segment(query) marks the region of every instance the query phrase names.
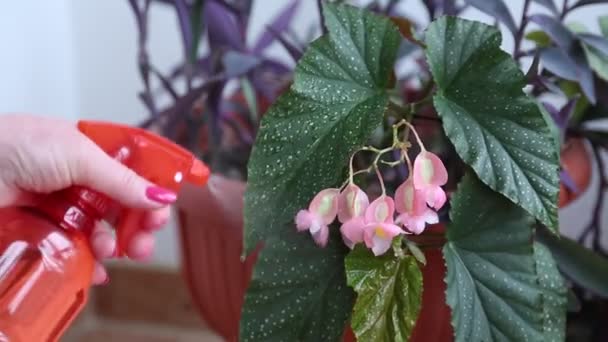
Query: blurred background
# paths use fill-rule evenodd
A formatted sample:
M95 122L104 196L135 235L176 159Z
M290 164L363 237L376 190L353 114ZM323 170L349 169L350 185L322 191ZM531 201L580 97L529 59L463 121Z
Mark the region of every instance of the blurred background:
M4 2L0 17L0 112L19 112L66 118L70 120L98 119L138 125L150 118L150 109L139 96L144 86L138 65L138 30L135 16L128 0L80 1L60 0L48 1L22 0ZM180 276L183 251L179 225L175 220L166 229L159 231L155 254L150 263L134 265L123 261L112 263L113 277L108 289L95 291L97 298L64 341L96 340L103 341L157 341L221 340L207 329L207 323L201 320L191 301L188 289ZM148 14L147 51L150 63L162 73L169 75L180 62L184 54L179 22L175 9L164 1L152 1ZM300 0L288 25L291 35L304 44L319 36L317 0ZM575 236L585 223L580 217L589 217L599 178L594 174L588 191L561 212L563 234ZM253 1L246 38L251 45L264 33L269 22L293 1L281 0ZM592 32L599 32L595 19L599 10L608 15L608 5L583 8L569 15L570 20L585 23ZM274 40L262 54L292 68L295 63L284 45ZM406 0L398 3L402 12L424 24L429 19L420 1ZM493 24L493 19L470 7L461 15ZM524 0L506 1L514 17L519 20ZM220 93L226 98L240 86L237 81L229 81ZM504 34L503 47L511 52L513 43L510 34ZM208 53L209 43L203 38L200 48L200 56ZM171 105L166 95L158 97L157 106ZM140 326L153 329L153 333L136 333ZM608 247L608 234L604 234L602 244ZM163 87L158 79L153 79L154 87ZM538 13L547 11L533 3ZM187 91L182 83L176 91ZM162 302L156 308L150 301ZM370 1L351 1L362 5ZM559 8L562 1L556 0Z
M87 1L53 0L45 1L26 0L7 3L0 13L0 42L2 49L0 68L0 113L19 112L66 118L70 120L87 119L98 119L136 125L149 117L148 110L137 96L143 87L137 66L138 40L135 18L127 0ZM182 57L182 49L179 28L173 8L160 4L150 6L148 51L151 60L158 69L165 71L171 70ZM179 262L175 230L171 228L160 232L156 253L150 265L177 269ZM253 1L250 33L253 39L262 32L269 19L276 15L287 1L283 0ZM307 29L318 21L317 2L304 0L300 5L292 24L296 32L298 27ZM288 63L292 63L284 50L277 43L266 52Z

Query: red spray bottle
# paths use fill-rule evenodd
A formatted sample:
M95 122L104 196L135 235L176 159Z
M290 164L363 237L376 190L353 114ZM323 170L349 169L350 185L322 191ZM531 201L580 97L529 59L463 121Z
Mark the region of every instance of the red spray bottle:
M73 187L49 195L37 208L10 208L0 209L0 342L50 342L57 341L76 316L80 313L87 301L95 260L89 245L89 238L95 223L105 217L116 205L104 195L82 187ZM177 192L184 181L203 186L210 176L208 168L187 151L165 139L141 129L102 122L80 121L78 129L109 154L152 183ZM124 255L128 241L139 228L141 213L135 210L123 209L117 227L117 247L120 256Z

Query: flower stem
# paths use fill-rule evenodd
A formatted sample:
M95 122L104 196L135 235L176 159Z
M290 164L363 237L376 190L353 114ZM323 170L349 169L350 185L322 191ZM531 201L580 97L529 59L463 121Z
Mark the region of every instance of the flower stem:
M414 134L416 140L420 147L420 148L422 151L426 151L426 149L413 125L412 125L407 121L406 120L403 120L394 126L398 127L397 128L401 126L406 125Z
M362 147L351 155L349 163L349 174L348 178L341 187L342 188L348 184L354 184L354 176L365 173L369 173L374 169L381 183L383 195L386 191L379 169L379 163L390 167L394 167L399 165L406 161L409 172L413 172L412 164L407 151L411 145L407 139L407 134L403 139L403 141L399 139L399 128L405 126L407 130L406 133L410 130L414 132L415 137L422 151L426 151L424 145L414 127L407 120L403 119L392 126L393 142L391 146L381 149L371 146L364 146ZM353 164L355 155L361 151L367 151L375 153L376 155L371 165L365 169L354 172ZM398 160L390 161L381 160L382 156L387 153L395 151L400 149L401 155ZM399 105L393 104L395 106Z
M354 182L353 178L354 178L353 168L353 164L354 156L355 156L357 152L354 152L351 156L349 163L349 179L348 181L351 186Z
M372 170L377 169L379 163L387 164L393 167L397 165L402 162L401 160L393 162L386 162L380 160L381 156L385 154L394 150L396 148L393 146L382 149L379 149L372 146L365 146L354 152L350 159L349 172L349 178L343 186L347 184L354 184L354 176L361 174L368 173L372 172ZM377 154L372 163L368 168L364 169L354 172L353 165L352 165L355 154L361 151L369 151Z
M383 179L381 174L377 165L374 165L374 168L376 173L379 180L380 185L381 187L383 197L384 196L386 195L386 191Z
M402 151L402 155L405 156L405 157L407 164L409 174L412 174L413 172L413 167L410 159L408 153L407 155L407 151Z

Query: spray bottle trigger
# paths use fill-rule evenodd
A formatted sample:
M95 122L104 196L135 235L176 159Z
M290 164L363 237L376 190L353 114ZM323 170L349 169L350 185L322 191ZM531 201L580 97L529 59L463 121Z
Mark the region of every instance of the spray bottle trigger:
M120 150L119 161L150 182L177 193L184 182L202 186L206 184L210 176L210 169L189 151L163 137L140 128L106 122L86 121L79 121L78 129L109 155ZM141 229L145 213L142 210L128 209L123 209L116 225L117 243L117 256L126 256L128 252L128 246L132 239Z

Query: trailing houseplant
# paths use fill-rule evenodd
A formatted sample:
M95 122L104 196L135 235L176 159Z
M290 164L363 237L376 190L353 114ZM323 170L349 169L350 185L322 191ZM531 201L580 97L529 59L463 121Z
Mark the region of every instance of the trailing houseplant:
M244 292L249 281L255 253L242 260L242 198L247 176L246 166L252 144L259 125L259 120L269 105L290 81L292 68L288 63L269 56L266 51L272 43L279 42L285 47L294 60L300 57L302 47L290 30L290 24L299 5L299 0L288 1L274 18L269 18L265 30L257 38L249 35L252 2L239 0L128 0L137 26L139 47L137 59L143 87L139 97L151 114L140 126L158 131L196 154L210 165L213 175L205 188L185 188L177 205L182 258L182 268L196 306L208 326L227 340L236 336ZM154 6L163 6L174 11L180 34L183 49L170 71L161 70L154 65L154 56L149 53L147 46L150 9ZM245 43L253 37L253 45Z
M143 64L142 70L156 74L170 94L173 76L185 75L186 82L203 84L198 87L188 85L185 95L177 95L171 108L155 113L145 124L155 123L169 136L200 152L221 173L239 175L248 182L245 205L245 254L262 247L247 293L241 319L241 340L331 340L339 338L347 325L360 340L429 340L432 332L425 323L446 315L447 334L434 334L439 341L454 335L457 340L564 340L567 290L554 262L577 287L604 296L607 287L605 260L565 238L558 238L558 207L566 204L587 188L589 167L580 175L563 156L575 142L585 141L602 172L600 151L605 145L605 133L587 124L606 115L606 39L567 21L567 15L576 9L602 1L565 2L560 10L553 1L525 1L521 21L517 25L502 1L422 1L431 19L428 24L399 10L398 1L373 2L364 9L342 4L322 4L321 36L306 47L289 40L276 27L287 27L290 5L271 25L270 36L278 39L297 61L295 69L279 67L281 81L269 97L263 89L265 82L254 82L259 62L246 63L258 55L242 45L251 1L161 1L176 7L186 47L196 45L205 32L211 46L210 54L189 58L168 77ZM245 103L241 116L256 117L244 139L224 139L227 132L247 133L229 124L231 109L222 107L234 97L218 97L228 80L237 77ZM508 54L500 49L501 36L497 28L457 17L469 5L495 17L515 38L514 52ZM237 151L224 148L235 141L248 143L237 164L223 162ZM600 240L601 228L597 217L585 237ZM414 61L415 72L400 72L394 65L403 60ZM261 94L272 105L268 111L253 106ZM543 5L549 14L530 14L531 2ZM213 59L223 61L215 69L208 67ZM240 75L233 66L249 66ZM221 332L228 338L236 338L237 332ZM208 144L198 150L201 135ZM598 193L598 209L602 205L603 192ZM546 95L558 96L558 101L546 100ZM237 22L236 31L224 22ZM603 247L598 243L594 247L599 255Z

